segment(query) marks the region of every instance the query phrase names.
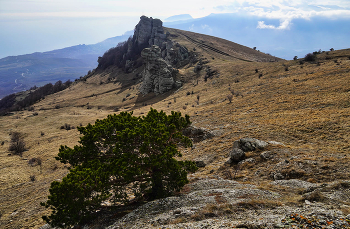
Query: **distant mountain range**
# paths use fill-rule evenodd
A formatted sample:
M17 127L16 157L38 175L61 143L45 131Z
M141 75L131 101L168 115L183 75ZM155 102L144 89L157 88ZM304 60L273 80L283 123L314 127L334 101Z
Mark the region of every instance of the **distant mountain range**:
M41 86L48 83L54 83L59 80L63 81L72 80L72 81L80 76L84 76L88 71L97 67L97 62L98 56L102 56L104 52L111 48L116 46L120 42L127 40L132 33L128 32L123 35L110 38L96 44L88 45L78 45L56 50L45 52L38 52L30 54L15 56L11 56L0 59L0 99L9 94L27 90L35 85L37 86Z

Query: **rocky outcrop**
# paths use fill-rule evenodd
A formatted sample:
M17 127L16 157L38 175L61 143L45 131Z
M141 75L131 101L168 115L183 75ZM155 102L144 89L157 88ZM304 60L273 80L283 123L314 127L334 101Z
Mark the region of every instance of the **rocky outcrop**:
M165 42L167 39L168 34L164 34L164 30L162 26L163 22L159 19L154 19L151 17L149 18L145 16L141 16L140 18L140 22L136 25L134 35L134 41L137 45L141 45L146 43L150 46L154 45L161 46L163 42Z
M175 82L174 76L175 76L177 71L161 57L161 50L158 46L154 45L150 48L145 48L141 53L142 58L145 60L145 67L142 73L143 78L142 80L142 84L139 91L143 94L148 94L146 93L153 92L157 94L163 93L177 86L179 86L182 84L179 82Z
M140 56L144 59L145 67L142 73L143 81L140 90L141 93L146 94L152 92L157 93L155 94L163 93L175 87L181 86L181 82L176 82L175 77L177 72L175 68L185 65L189 62L189 53L187 48L171 40L169 33L164 33L161 20L150 17L142 16L139 23L136 26L132 42L128 47L128 52L132 51L134 46L141 47L148 47L143 49ZM133 61L127 59L125 69L129 69L129 73L132 71Z
M188 228L210 228L214 229L225 228L340 228L350 228L350 216L329 204L327 200L333 199L338 204L344 201L349 201L347 188L334 189L341 184L319 185L297 180L292 180L287 183L283 181L272 182L270 185L275 188L275 191L269 191L256 185L240 183L236 181L220 179L200 179L185 186L183 190L179 195L150 201L130 211L132 208L125 208L129 213L116 219L117 212L111 212L107 215L103 215L97 220L81 227L86 229L99 228L115 229L126 228L130 229L151 228L167 228L171 229ZM313 201L305 199L304 202L285 204L279 202L285 198L291 198L287 195L297 195L301 198L307 197ZM317 186L321 187L307 195L296 194L301 190ZM324 198L323 202L319 200L314 200L314 196L309 196L316 191L320 197ZM279 186L287 186L287 190L279 191ZM51 229L50 225L45 225L40 229ZM344 199L338 200L337 196Z
M252 151L265 148L268 144L268 143L257 139L251 138L243 138L234 142L232 149L229 153L229 159L225 162L228 164L236 164L240 162L245 159L245 152ZM272 157L271 152L267 152L262 153L261 156L262 158L267 160L268 159Z

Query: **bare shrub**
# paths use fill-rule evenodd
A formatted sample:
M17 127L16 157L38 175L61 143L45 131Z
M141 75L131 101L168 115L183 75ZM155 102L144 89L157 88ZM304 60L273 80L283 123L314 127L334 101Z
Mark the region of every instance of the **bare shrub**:
M70 130L75 128L69 124L66 123L59 128L61 129Z
M186 104L185 106L184 104L183 109L186 110L187 108Z
M228 96L227 94L227 98L231 104L233 97L232 93L231 95L230 93Z
M28 160L28 164L32 166L37 166L37 165L41 166L42 162L41 158L32 158Z
M12 132L11 135L11 140L9 148L9 151L16 155L22 156L22 155L25 150L25 143L23 139L23 135L19 132Z

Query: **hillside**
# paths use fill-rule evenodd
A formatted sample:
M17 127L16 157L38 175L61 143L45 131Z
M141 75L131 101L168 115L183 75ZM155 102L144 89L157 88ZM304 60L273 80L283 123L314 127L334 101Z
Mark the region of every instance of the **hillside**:
M132 110L135 116L146 114L150 107L167 112L178 111L190 115L193 126L204 128L212 133L213 137L195 143L193 149L182 149L183 158L202 162L205 166L189 176L190 182L178 196L148 203L133 212L129 209L123 213L107 212L108 219L103 217L94 223L103 226L115 224L112 228L203 228L208 225L224 228L238 227L253 228L265 228L282 223L283 217L290 225L298 221L293 214L300 214L314 220L322 220L327 224L346 222L345 218L350 212L349 184L350 166L350 114L350 49L325 52L316 55L316 61L310 62L297 60L286 61L222 39L180 30L164 28L172 40L188 50L190 58L179 68L175 79L182 82L182 86L161 94L141 93L143 65L128 73L113 65L103 69L97 69L65 90L48 96L34 105L34 109L19 111L10 116L0 116L0 143L1 170L0 185L0 228L38 228L46 224L40 217L49 212L38 204L46 200L51 181L62 179L69 171L64 165L55 160L60 145L75 146L80 137L76 128L66 128L94 123L96 119L104 119L107 115ZM247 136L271 143L262 150L246 152L246 159L235 166L226 163L235 141ZM10 134L13 130L23 134L27 149L21 157L9 154ZM27 163L34 158L41 158L41 165ZM233 95L232 102L228 101L228 95ZM186 200L194 206L186 204Z
M348 41L349 31L342 30L349 24L349 18L345 18L331 19L320 15L309 18L295 18L290 20L283 20L270 18L263 15L245 15L238 13L225 13L213 14L200 18L166 22L163 24L167 27L184 30L189 30L193 32L210 35L222 38L250 47L255 47L260 51L274 55L284 59L291 60L294 56L303 57L306 53L321 49L323 50L348 48Z
M11 56L0 59L0 99L9 94L10 94L27 90L34 86L42 86L48 83L54 83L59 80L64 81L71 80L73 81L81 76L85 75L90 70L94 69L97 65L97 58L110 48L115 47L118 43L128 39L129 35L124 35L110 38L96 44L88 45L78 45L61 49L46 52L29 54L16 56Z

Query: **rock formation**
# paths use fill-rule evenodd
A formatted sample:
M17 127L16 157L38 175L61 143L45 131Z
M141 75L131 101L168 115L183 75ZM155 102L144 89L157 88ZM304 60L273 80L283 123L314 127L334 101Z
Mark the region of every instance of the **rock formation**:
M181 85L181 82L176 82L175 78L177 71L173 68L182 66L188 63L189 55L188 49L173 41L171 41L169 32L165 34L162 25L162 21L158 19L149 18L145 16L141 16L140 21L136 26L132 41L127 48L130 53L134 46L141 47L148 46L148 48L143 49L140 56L144 59L145 67L142 73L142 84L140 90L141 93L146 94L150 92L153 92L157 94L165 92ZM133 61L127 59L125 69L131 69Z
M161 50L158 46L154 45L150 48L145 48L141 53L142 58L145 60L145 67L142 73L143 79L142 84L140 90L141 93L146 94L150 92L153 92L157 94L165 92L172 89L176 84L174 77L177 71L163 59L161 57ZM177 83L180 84L182 83Z
M134 43L136 43L140 45L147 43L151 46L154 45L161 46L163 42L167 40L167 34L164 34L164 31L162 25L162 21L159 19L154 19L151 17L149 18L145 16L141 16L140 18L140 22L136 25L134 35Z

